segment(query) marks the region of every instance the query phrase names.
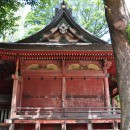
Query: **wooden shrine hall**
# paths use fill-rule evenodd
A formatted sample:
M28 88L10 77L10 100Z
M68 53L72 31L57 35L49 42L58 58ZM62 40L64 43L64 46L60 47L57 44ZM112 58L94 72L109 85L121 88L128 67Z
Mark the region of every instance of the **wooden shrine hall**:
M54 18L53 18L52 22L40 31L29 37L14 43L0 43L0 127L3 127L1 130L5 130L3 126L8 126L10 130L107 130L118 130L120 127L120 108L116 107L115 98L118 94L117 87L116 72L112 47L111 45L97 38L79 26L75 21L72 15L72 11L68 8L66 3L63 2L60 9L56 9Z

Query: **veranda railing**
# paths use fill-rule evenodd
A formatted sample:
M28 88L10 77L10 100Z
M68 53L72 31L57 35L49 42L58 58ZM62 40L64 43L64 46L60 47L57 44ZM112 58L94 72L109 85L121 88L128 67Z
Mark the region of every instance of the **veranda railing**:
M110 107L68 107L64 108L58 107L42 107L44 108L40 107L17 107L15 111L17 116L21 117L25 117L40 118L56 118L54 119L59 118L72 118L77 119L77 118L81 119L86 118L84 119L89 118L87 119L96 118L111 117L113 118L120 117L121 112L120 108Z

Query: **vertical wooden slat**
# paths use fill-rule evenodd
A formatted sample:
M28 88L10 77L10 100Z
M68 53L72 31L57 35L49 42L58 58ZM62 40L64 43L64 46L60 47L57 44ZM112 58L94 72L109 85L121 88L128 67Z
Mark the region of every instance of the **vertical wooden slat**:
M88 130L93 130L92 125L93 124L89 121L87 125L88 125Z
M3 122L4 114L4 110L1 110L1 122Z
M5 120L6 118L7 120L8 111L6 109L4 112L4 122Z

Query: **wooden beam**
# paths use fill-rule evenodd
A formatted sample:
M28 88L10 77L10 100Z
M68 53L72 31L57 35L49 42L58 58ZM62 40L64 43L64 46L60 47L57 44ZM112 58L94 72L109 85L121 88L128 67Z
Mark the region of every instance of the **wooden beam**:
M15 122L13 123L18 124L22 124L20 123L25 124L33 124L37 123L44 124L62 124L64 122L67 124L72 124L81 123L85 124L88 123L88 120L84 119L79 120L75 120L71 119L70 121L70 119L64 120L60 119L62 120L58 120L54 119L56 120L50 120L40 119L34 120L36 119L32 120L34 119L27 120L29 119L20 119L22 120L17 119L13 121ZM113 123L113 121L117 121L115 122L120 123L120 119L92 119L91 122L94 123L99 123L97 124L104 123Z

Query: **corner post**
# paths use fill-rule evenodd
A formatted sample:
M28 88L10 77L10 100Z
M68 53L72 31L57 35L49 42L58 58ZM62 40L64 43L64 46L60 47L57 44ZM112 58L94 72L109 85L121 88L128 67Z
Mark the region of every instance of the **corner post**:
M13 87L12 100L11 109L11 113L10 118L12 118L16 116L16 111L15 113L17 99L17 91L18 87L17 89L19 77L18 73L19 65L19 59L17 59L16 64L16 69L15 74L12 75L12 77L14 80Z
M105 99L106 107L110 108L111 107L110 102L110 96L109 87L109 83L108 79L109 75L107 71L108 68L109 70L109 66L110 67L112 63L106 60L104 62L104 68L103 69L106 76L105 75L104 80L105 94Z

